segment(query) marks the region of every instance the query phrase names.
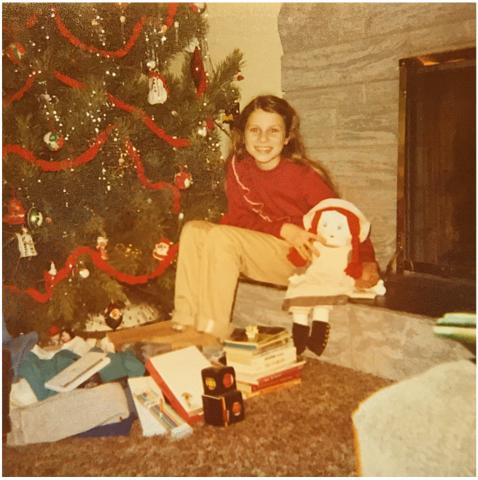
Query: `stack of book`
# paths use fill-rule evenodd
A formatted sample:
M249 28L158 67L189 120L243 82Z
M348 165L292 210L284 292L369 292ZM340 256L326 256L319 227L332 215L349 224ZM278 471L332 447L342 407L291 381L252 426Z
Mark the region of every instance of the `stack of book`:
M475 351L476 345L476 314L469 312L451 312L445 314L437 320L433 330L435 334L449 338L460 342L466 346L472 351Z
M250 332L248 337L245 329L235 329L230 338L224 340L224 349L227 365L232 366L236 373L236 379L237 389L241 391L245 399L258 395L300 384L304 361L297 361L297 355L290 333L282 327L257 326L255 334Z

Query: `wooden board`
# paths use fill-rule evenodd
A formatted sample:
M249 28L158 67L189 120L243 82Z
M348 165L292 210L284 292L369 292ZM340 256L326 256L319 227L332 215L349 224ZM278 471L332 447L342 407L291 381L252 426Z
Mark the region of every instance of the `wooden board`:
M182 331L178 331L172 328L172 321L162 321L146 325L132 328L124 329L113 332L108 332L107 336L113 343L117 349L123 344L144 341L154 343L170 343L173 349L176 349L194 345L199 346L205 346L220 345L219 340L214 336L196 331L193 327L187 327Z

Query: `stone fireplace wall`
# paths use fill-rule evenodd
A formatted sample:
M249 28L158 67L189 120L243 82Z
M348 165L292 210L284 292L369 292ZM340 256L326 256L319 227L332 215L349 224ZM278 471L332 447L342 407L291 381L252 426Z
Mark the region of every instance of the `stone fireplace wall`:
M282 60L282 86L285 98L291 102L300 115L303 135L310 157L319 160L328 168L341 196L357 204L373 222L372 237L380 264L383 269L394 255L396 242L396 195L398 132L399 59L414 56L474 46L476 35L476 5L471 3L429 3L425 4L367 3L284 3L279 14L279 30L284 54Z

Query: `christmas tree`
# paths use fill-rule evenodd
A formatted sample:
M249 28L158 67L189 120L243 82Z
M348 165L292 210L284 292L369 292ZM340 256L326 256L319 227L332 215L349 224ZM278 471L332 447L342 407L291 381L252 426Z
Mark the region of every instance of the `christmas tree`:
M237 49L214 66L207 52L207 11L204 3L151 3L9 4L3 5L3 314L11 333L31 330L44 331L54 324L64 328L83 329L88 316L116 305L145 301L154 303L164 319L171 312L174 286L174 270L179 232L184 222L193 219L218 220L224 208L223 178L224 164L220 146L220 131L228 132L230 123L238 109L241 54Z

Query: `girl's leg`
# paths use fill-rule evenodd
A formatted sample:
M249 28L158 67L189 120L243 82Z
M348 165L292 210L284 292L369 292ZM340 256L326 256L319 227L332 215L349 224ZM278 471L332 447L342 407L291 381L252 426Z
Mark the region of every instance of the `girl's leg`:
M208 232L214 227L214 224L204 221L190 221L185 224L181 232L177 261L176 272L173 321L183 325L188 325L195 326L198 312L200 277L199 279L199 273L201 269L201 262Z
M331 308L330 306L316 306L312 312L312 323L311 334L307 345L309 349L319 356L322 354L326 347L328 340L330 328L329 319L329 315Z
M280 285L287 285L288 277L293 273L293 267L287 259L289 247L286 242L271 235L232 226L209 224L205 227L203 222L189 222L184 228L181 236L176 281L175 308L174 320L187 325L194 325L198 330L213 334L221 338L226 337L230 331L230 319L238 278L241 273L254 280Z

